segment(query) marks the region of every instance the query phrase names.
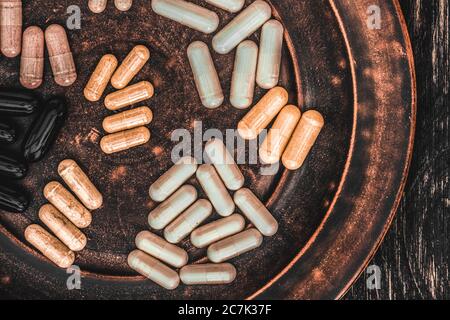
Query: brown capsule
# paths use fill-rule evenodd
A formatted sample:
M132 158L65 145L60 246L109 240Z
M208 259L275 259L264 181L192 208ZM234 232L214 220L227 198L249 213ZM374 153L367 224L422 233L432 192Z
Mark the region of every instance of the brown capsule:
M84 90L84 95L86 99L92 102L95 102L99 100L103 94L110 80L112 75L117 68L118 62L115 56L111 54L106 54L108 55L104 55L98 64Z
M19 55L21 51L22 25L22 1L18 0L0 0L0 36L1 50L3 54L7 57L11 58L15 57Z
M125 59L114 74L111 80L113 87L117 89L121 89L125 88L144 66L150 57L150 52L148 48L142 45L136 45L132 50Z
M103 123L103 127L106 132L110 133L114 133L146 125L150 123L153 118L153 114L151 110L147 107L140 107L135 109L134 109L110 116L104 119Z
M20 83L26 88L31 89L35 89L42 85L44 69L44 33L39 27L31 26L26 29L23 34L23 39L21 59L20 70Z
M324 125L324 120L321 114L316 111L312 110L304 113L297 127L294 132L285 152L282 158L283 165L290 170L298 170L303 164L315 142L320 132Z
M99 13L103 12L106 8L107 4L107 0L89 0L88 2L88 6L90 10L94 13Z
M54 263L61 268L67 268L73 265L75 258L75 254L60 241L40 226L38 225L31 225L26 228L25 233L25 239L41 252L45 256Z
M47 204L42 206L39 212L39 218L70 250L75 251L80 251L84 249L87 243L87 238L82 232L51 204Z
M143 81L136 84L130 86L123 89L110 94L105 98L105 105L107 109L114 111L143 101L149 99L153 96L154 92L153 86L149 81Z
M45 32L45 38L50 61L55 81L59 86L70 86L76 81L77 77L76 69L73 57L65 29L62 26L55 24L48 26Z
M137 146L142 145L146 143L150 140L151 135L149 130L145 126L137 128L112 134L103 137L100 143L101 148L106 154L110 154L119 152L124 151Z
M133 1L134 0L114 0L115 6L118 10L123 11L127 11L132 7Z

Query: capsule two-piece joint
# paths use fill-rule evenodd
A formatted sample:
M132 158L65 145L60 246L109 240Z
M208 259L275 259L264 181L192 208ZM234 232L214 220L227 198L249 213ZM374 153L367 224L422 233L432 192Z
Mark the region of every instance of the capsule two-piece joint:
M23 41L20 68L20 82L26 89L36 89L43 83L44 63L44 33L38 26L31 26L24 31L22 41Z

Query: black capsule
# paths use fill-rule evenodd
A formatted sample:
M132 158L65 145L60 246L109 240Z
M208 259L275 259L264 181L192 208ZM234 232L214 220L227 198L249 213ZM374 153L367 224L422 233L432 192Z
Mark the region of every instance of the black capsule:
M63 125L67 111L67 107L64 99L57 97L50 99L46 102L41 114L37 118L33 124L24 142L24 146L23 150L25 159L30 162L35 162L41 160L50 148L53 143L56 139L59 131Z
M30 201L29 196L22 190L16 187L8 186L4 185L0 185L0 209L10 212L19 213L24 212L28 208Z
M24 163L9 156L5 155L0 155L0 176L16 179L21 179L25 177L28 171L28 166Z
M0 143L14 143L16 140L17 135L16 132L15 128L9 124L1 122L0 123Z
M14 117L19 116L26 116L30 115L36 111L39 107L39 100L36 95L29 91L12 89L0 89L0 114Z

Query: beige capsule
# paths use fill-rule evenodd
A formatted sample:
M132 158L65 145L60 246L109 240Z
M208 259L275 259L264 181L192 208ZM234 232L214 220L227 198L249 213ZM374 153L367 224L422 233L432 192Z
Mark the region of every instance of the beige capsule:
M58 167L58 172L68 186L88 209L93 210L97 209L101 207L103 203L103 199L102 195L95 186L86 174L75 161L70 159L66 159L61 162Z
M282 157L283 166L290 170L298 170L303 164L321 131L324 125L324 120L322 116L318 111L311 110L304 113L292 136L292 137Z
M182 282L186 285L212 285L227 284L231 283L235 280L237 272L235 267L227 262L222 264L206 264L190 265L183 267L180 271L180 277Z
M88 6L90 10L94 13L102 13L106 8L107 4L107 0L89 0L88 2Z
M46 257L54 263L61 268L68 268L74 264L75 258L75 254L60 241L40 226L38 225L31 225L26 228L25 233L25 239L30 243L37 249Z
M23 20L22 13L22 1L18 0L0 0L0 40L1 52L7 57L11 58L15 57L19 55L21 51L22 27Z
M92 220L92 216L90 212L66 189L58 182L53 181L47 184L44 189L44 195L47 200L52 204L63 214L76 226L79 228L86 228L91 224Z
M111 79L111 83L115 89L121 89L125 88L144 66L150 57L150 52L148 48L142 45L136 45L132 50L125 59L116 71Z
M62 26L55 24L48 26L45 32L45 38L50 61L55 81L59 86L70 86L76 81L77 77L75 64L65 29Z
M23 38L20 68L20 82L25 88L32 89L38 88L43 83L44 63L44 33L39 27L31 26L26 29L23 34Z
M100 144L102 151L107 154L111 154L123 151L142 145L146 143L150 140L151 134L149 130L145 127L140 127L138 128L132 129L108 135L102 138Z
M107 109L114 111L143 101L149 99L153 96L154 92L154 87L149 81L143 81L136 84L130 86L123 89L110 94L105 98L105 105Z
M114 55L110 54L105 54L101 59L95 69L88 82L84 90L84 95L86 99L92 102L99 101L105 90L113 74L117 67L118 63L117 59Z
M84 249L87 243L87 238L82 232L51 204L45 204L39 211L39 218L70 250L75 251L80 251Z
M166 263L174 267L179 268L187 264L188 260L188 255L186 251L168 242L156 235L148 231L141 231L136 237L135 242L138 249L156 258L161 261Z
M275 87L268 92L244 117L238 124L238 132L243 139L250 140L256 139L260 133L264 130L277 115L280 111L288 102L288 93L283 87Z
M128 259L128 265L134 270L168 290L173 290L177 288L179 284L180 280L177 272L171 269L156 259L150 256L139 250L134 250L129 254Z
M151 110L147 107L140 107L138 108L122 112L108 117L104 119L103 124L103 128L106 132L110 133L114 133L146 125L150 123L153 119L153 114Z
M115 7L119 10L122 11L127 11L132 7L133 1L134 0L114 0Z

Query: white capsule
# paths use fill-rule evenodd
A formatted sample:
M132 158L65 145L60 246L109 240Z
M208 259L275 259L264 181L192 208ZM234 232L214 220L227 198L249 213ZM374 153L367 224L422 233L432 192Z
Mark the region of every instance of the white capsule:
M271 8L265 1L257 0L243 11L218 33L213 37L213 47L215 51L221 54L226 54L230 52L244 40L261 27L264 23L270 19L272 13Z
M227 284L231 283L235 280L237 272L234 266L228 263L224 263L222 264L208 264L190 265L183 267L180 271L180 277L182 282L187 285L210 285Z
M197 192L194 186L186 185L182 187L169 198L152 211L150 213L148 217L148 221L150 226L154 229L159 230L163 229L171 222L176 218L193 203L197 198Z
M212 222L197 229L192 232L190 238L191 242L195 247L199 248L203 248L211 244L228 237L238 233L244 230L246 224L244 218L238 214L234 214L230 216L213 222Z
M194 42L188 47L187 52L190 64L192 69L197 90L203 105L208 108L213 109L218 107L223 103L224 97L220 81L211 56L208 46L204 43L200 41Z
M244 185L245 179L243 175L235 161L234 158L222 141L223 140L217 139L213 139L207 143L205 147L205 151L209 159L214 166L221 178L225 185L228 189L233 191L238 190Z
M176 272L157 260L150 256L139 250L134 250L129 254L128 259L128 265L134 270L158 284L166 289L171 290L175 289L179 286L180 278Z
M207 2L217 7L230 12L235 13L239 11L243 8L245 1L246 0L204 0Z
M199 167L196 174L198 180L203 189L219 215L223 216L227 216L231 215L234 211L235 205L233 201L221 179L217 172L212 165L204 164Z
M212 33L218 28L219 22L219 18L216 13L192 3L181 0L152 0L152 8L155 13L201 32L208 34Z
M210 246L207 251L207 255L209 260L215 263L220 263L228 260L259 247L263 241L263 237L259 231L252 228L240 233L233 236L220 241Z
M182 158L172 167L152 184L149 190L150 197L155 201L160 202L164 201L170 196L190 178L194 175L196 171L198 166L197 161L193 157L188 156Z
M164 235L165 239L171 243L178 243L185 238L196 228L212 214L212 206L209 200L201 199L196 202L174 221L164 230Z

